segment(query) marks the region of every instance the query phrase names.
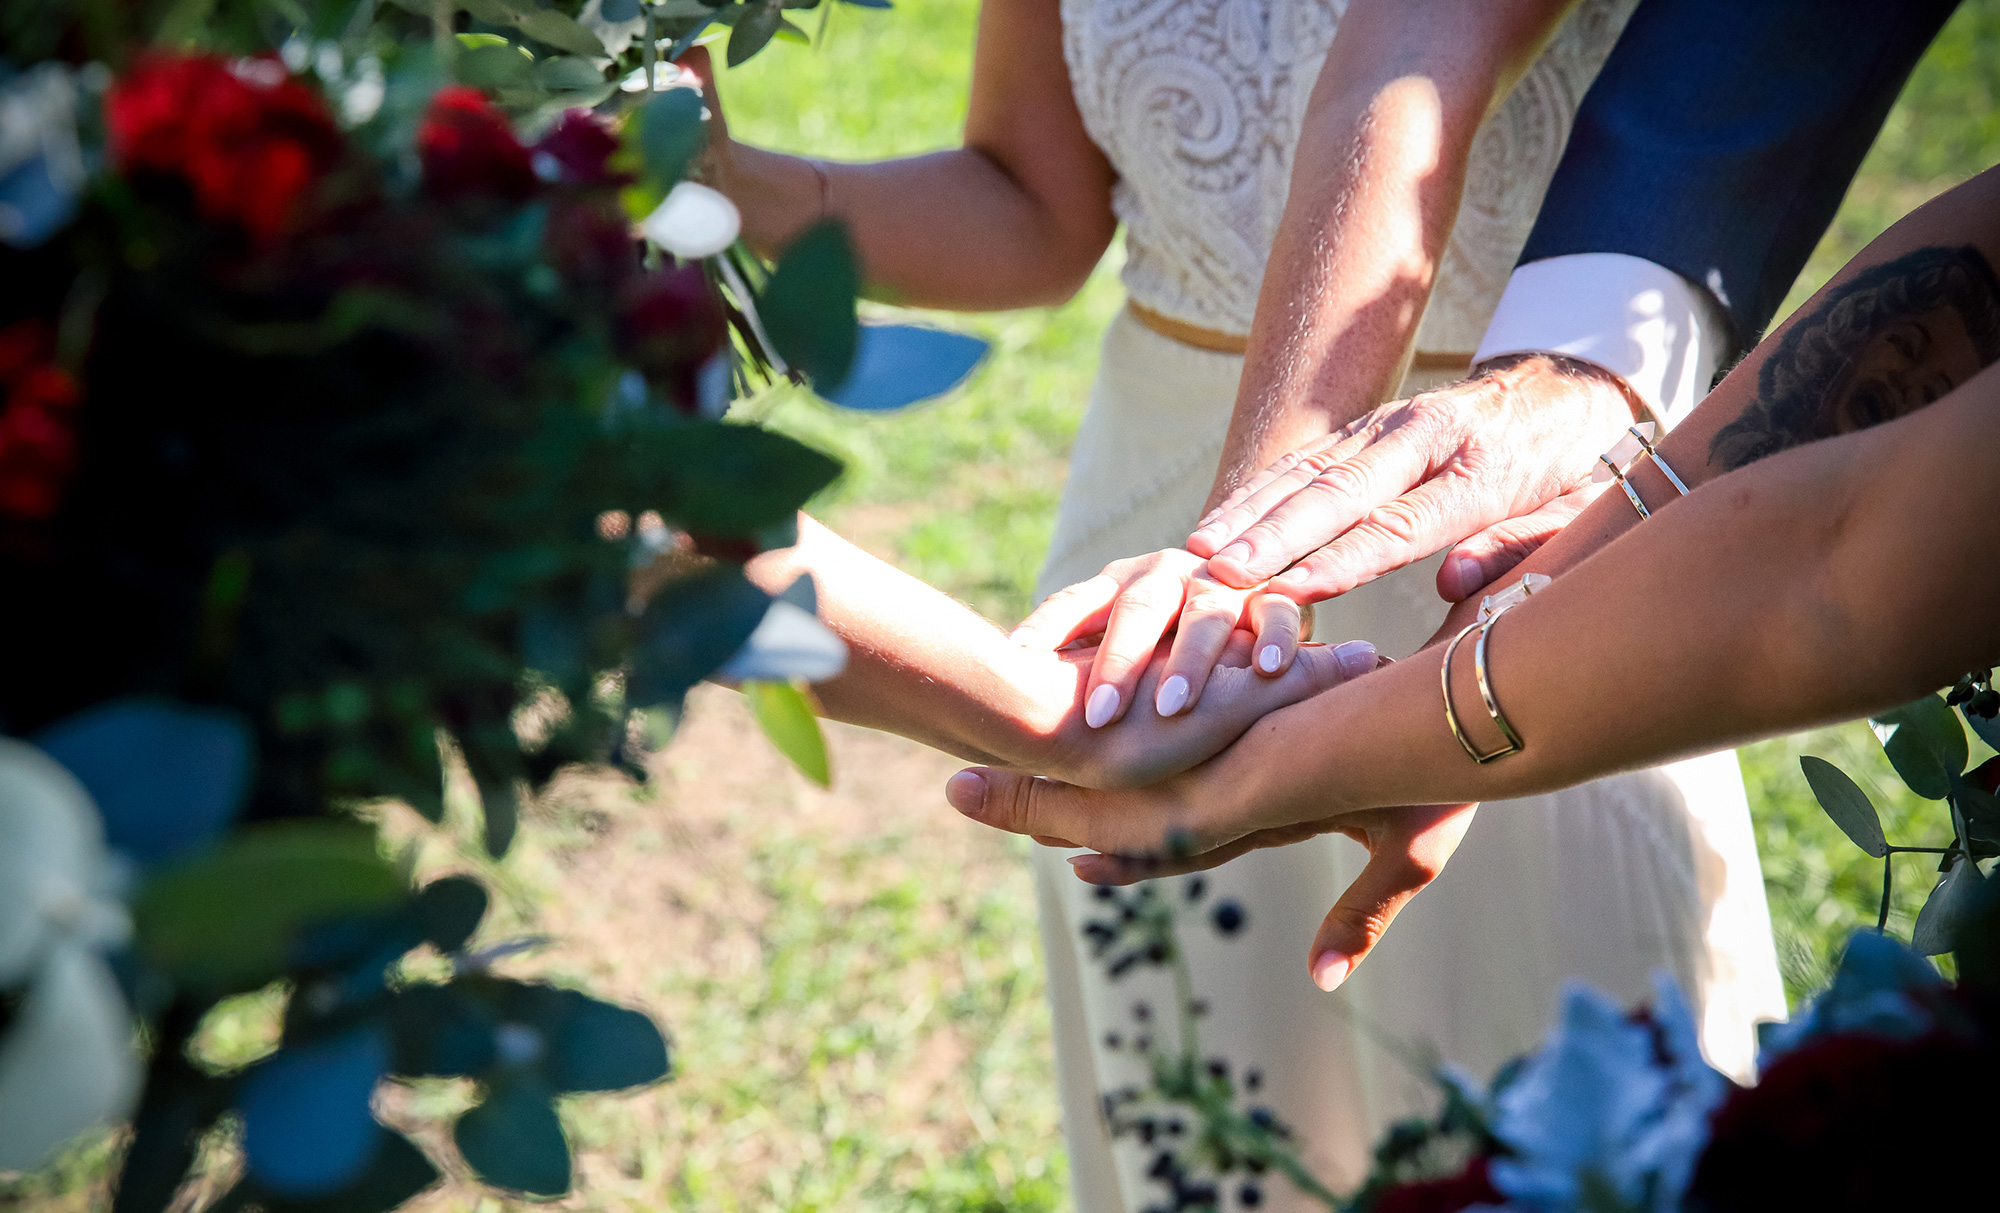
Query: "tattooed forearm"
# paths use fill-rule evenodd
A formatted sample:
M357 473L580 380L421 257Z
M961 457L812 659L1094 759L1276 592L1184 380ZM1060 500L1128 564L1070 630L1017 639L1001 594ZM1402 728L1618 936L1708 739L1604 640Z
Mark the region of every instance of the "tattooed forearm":
M1931 403L2000 358L2000 280L1980 250L1971 246L1923 248L1861 273L1831 294L1814 313L1792 327L1760 370L1758 401L1714 436L1709 460L1717 470L1731 470L1794 446L1892 420Z

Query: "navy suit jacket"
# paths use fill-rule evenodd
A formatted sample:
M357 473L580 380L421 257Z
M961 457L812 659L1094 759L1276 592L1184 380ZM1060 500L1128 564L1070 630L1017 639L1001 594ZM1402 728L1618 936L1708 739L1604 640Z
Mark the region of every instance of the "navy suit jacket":
M1654 261L1711 290L1732 321L1733 357L1756 342L1819 240L1915 63L1956 6L1957 0L1642 0L1578 111L1572 135L1521 259L1525 262L1576 253L1623 253Z

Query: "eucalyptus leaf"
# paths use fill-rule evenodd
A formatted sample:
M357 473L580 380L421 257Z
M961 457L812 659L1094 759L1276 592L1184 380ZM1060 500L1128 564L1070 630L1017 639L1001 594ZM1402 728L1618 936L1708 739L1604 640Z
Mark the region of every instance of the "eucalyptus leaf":
M549 57L536 64L533 72L535 83L545 89L556 92L586 93L610 87L602 71L587 58L564 55Z
M1952 778L1963 772L1970 751L1958 716L1938 695L1930 695L1873 718L1869 721L1897 773L1914 792L1928 799L1941 800L1949 794Z
M740 682L752 680L786 682L797 679L807 682L823 681L839 674L847 665L848 651L845 643L810 611L785 600L774 601L761 622L744 645L715 675L718 680Z
M166 700L128 699L103 704L55 723L35 738L40 747L76 775L97 805L110 846L145 864L184 854L212 839L234 818L249 786L252 758L249 730L231 713L189 707Z
M695 89L672 88L652 93L640 109L636 119L641 157L646 175L662 196L684 177L687 167L700 152L705 142L703 98Z
M823 736L817 716L804 692L789 682L745 681L741 688L760 726L776 748L807 778L821 787L831 787L830 766Z
M814 389L823 399L841 407L865 411L895 410L945 393L960 385L983 360L989 345L977 337L930 328L904 325L864 324L859 327L856 356L849 374L837 383Z
M308 1197L328 1195L358 1180L372 1161L382 1136L369 1107L375 1086L388 1071L391 1055L389 1034L383 1022L370 1021L326 1040L284 1047L245 1075L236 1101L244 1121L244 1150L247 1170L261 1188L281 1196Z
M443 985L408 985L394 992L388 1005L386 1019L391 1029L393 1044L393 1072L401 1076L471 1078L492 1071L497 1059L493 1033L497 1019L489 1000L479 996L486 983L476 980L459 980Z
M390 910L404 899L404 880L378 855L374 831L361 825L311 820L265 823L240 832L214 851L160 870L141 886L134 905L136 943L148 960L184 989L216 993L259 986L280 974L303 930L318 923Z
M552 1092L530 1078L502 1082L489 1089L486 1100L460 1117L453 1134L462 1155L482 1180L502 1188L542 1197L557 1197L570 1190L571 1166L568 1146L552 1102Z
M799 45L811 46L811 38L807 33L791 22L781 18L775 37Z
M578 991L552 988L544 1001L551 1011L540 1025L550 1045L542 1069L551 1089L559 1093L620 1090L656 1082L669 1076L671 1070L667 1042L651 1018L642 1012L604 1002Z
M724 565L674 581L655 596L644 617L645 638L634 658L627 685L628 698L635 708L678 702L695 683L709 676L745 643L768 609L771 598L746 579L740 568Z
M1913 932L1911 944L1916 951L1926 956L1937 955L1952 950L1959 928L1979 901L1983 879L1975 862L1960 855L1935 887L1919 913Z
M1801 768L1821 807L1854 843L1870 856L1880 859L1887 854L1887 845L1877 811L1861 788L1848 776L1830 763L1813 756L1805 756L1800 759Z
M854 365L859 338L855 301L859 288L858 268L844 227L836 221L827 220L809 229L786 250L756 303L764 327L778 354L816 383L838 384L847 378Z
M1989 747L2000 752L2000 716L1990 718L1969 712L1962 712L1964 719L1975 735Z
M0 1171L32 1171L40 1168L59 1148L84 1130L123 1119L131 1111L142 1071L133 1043L135 1025L117 982L101 958L81 946L62 944L50 949L0 1041Z
M604 20L609 22L620 23L640 18L642 14L641 0L602 0L599 11Z
M797 511L839 474L839 463L790 437L756 427L714 422L697 422L634 437L628 492L635 502L654 508L693 535L743 537L796 522Z
M778 0L751 0L736 19L729 41L726 59L728 66L733 68L742 64L762 50L778 31L783 21L782 12Z
M599 38L572 18L554 9L536 9L519 13L511 23L534 39L572 54L594 58L603 57L606 53L603 43Z
M320 1197L284 1198L264 1191L250 1179L244 1180L245 1196L268 1213L387 1213L411 1200L440 1179L439 1173L423 1152L399 1134L376 1127L377 1140L370 1165L349 1186ZM228 1194L210 1207L221 1207L230 1203Z
M440 953L450 954L461 950L476 930L489 905L489 895L478 881L466 876L447 876L431 882L418 894L415 905L424 936Z

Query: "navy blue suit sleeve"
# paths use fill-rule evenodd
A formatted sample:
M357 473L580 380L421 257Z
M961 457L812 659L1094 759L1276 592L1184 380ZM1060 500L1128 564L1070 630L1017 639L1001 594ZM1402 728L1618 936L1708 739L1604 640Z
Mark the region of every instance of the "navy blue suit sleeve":
M1955 7L1957 0L1642 0L1580 108L1569 142L1521 261L1578 253L1611 252L1643 257L1708 288L1728 312L1739 353L1760 336L1825 230L1910 71Z

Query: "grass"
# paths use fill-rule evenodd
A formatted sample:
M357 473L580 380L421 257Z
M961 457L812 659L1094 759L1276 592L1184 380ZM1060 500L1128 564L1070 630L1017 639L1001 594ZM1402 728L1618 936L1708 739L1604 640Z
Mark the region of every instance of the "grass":
M965 828L939 810L937 790L957 764L912 744L847 728L830 729L836 787L823 793L786 771L727 692L698 694L679 738L644 787L603 776L564 782L536 809L515 852L498 867L475 861L454 835L392 813L389 824L427 873L479 868L501 893L482 942L531 931L554 935L555 947L506 962L508 972L571 981L653 1011L674 1033L677 1080L639 1094L573 1099L563 1113L578 1153L581 1190L560 1207L591 1210L1051 1212L1068 1208L1031 888L1017 841ZM842 456L849 470L814 508L863 543L1002 620L1025 612L1104 325L1120 302L1114 253L1076 300L1059 309L948 319L994 341L994 355L963 392L932 406L885 418L837 414L799 395L758 404L769 422ZM883 14L835 4L829 40L813 53L781 46L722 80L733 131L767 145L855 159L948 146L962 124L976 7L974 0L926 0ZM1874 918L1880 871L1813 806L1795 762L1801 752L1831 758L1877 796L1891 840L1918 844L1943 835L1942 815L1901 789L1864 726L1847 726L1742 750L1787 987L1795 1000L1822 984L1841 938ZM1965 4L1919 69L1786 310L1902 212L2000 156L2000 0ZM104 1207L103 1160L116 1138L82 1143L43 1174L0 1184L0 1206L64 1212ZM456 1086L391 1091L382 1113L430 1142L468 1094ZM271 998L246 1000L208 1034L216 1054L242 1060L269 1046ZM1917 858L1899 859L1893 929L1906 935L1931 878ZM493 1213L515 1205L455 1178L416 1207ZM214 1152L218 1183L235 1164L227 1148Z

